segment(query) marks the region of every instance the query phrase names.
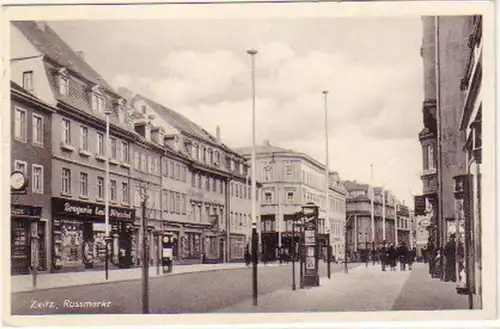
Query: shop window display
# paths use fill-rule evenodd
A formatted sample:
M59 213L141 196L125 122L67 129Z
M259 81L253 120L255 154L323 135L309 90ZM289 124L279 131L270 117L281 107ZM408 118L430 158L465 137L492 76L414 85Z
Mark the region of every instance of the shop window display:
M76 221L61 221L60 230L57 236L59 239L56 240L58 249L57 247L54 253L56 260L56 266L59 265L59 267L64 266L81 265L83 262L83 250L82 246L83 242L83 223Z

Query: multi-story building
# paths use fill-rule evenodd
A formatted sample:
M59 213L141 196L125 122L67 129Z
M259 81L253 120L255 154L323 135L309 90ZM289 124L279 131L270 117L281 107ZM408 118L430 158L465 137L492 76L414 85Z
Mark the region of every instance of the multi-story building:
M204 261L234 261L243 259L245 247L249 240L251 232L251 203L248 170L245 159L222 143L219 128L215 137L180 114L152 100L140 95L134 95L132 105L136 111L143 111L149 115L153 115L151 122L155 125L163 128L167 145L168 179L164 177L162 186L164 193L167 189L169 197L165 196L165 200L169 199L172 205L181 207L173 216L164 214L165 226L178 237L176 247L179 252L175 256L178 262L184 263ZM171 180L177 180L176 184L171 184Z
M48 222L47 232L50 236L50 268L55 271L70 271L103 266L106 252L104 238L105 230L104 189L106 153L105 132L106 113L110 112L111 129L110 160L110 183L109 187L112 246L111 263L122 266L128 266L126 257L119 251L124 239L131 239L122 232L129 231L134 220L135 212L129 205L130 187L130 167L124 153L119 151L120 147L133 142L136 137L134 132L126 128L133 128L124 109L120 104L120 98L98 74L85 61L82 54L76 54L45 22L19 21L13 23L12 36L12 59L11 66L14 78L19 77L20 73L32 72L34 85L33 93L47 102L55 108L49 129L55 132L47 142L52 153L51 178L51 215Z
M369 255L374 249L376 250L382 247L384 243L397 246L404 242L407 246L412 246L412 222L411 209L407 206L397 200L393 194L389 191L378 187L373 187L373 226L372 224L372 203L371 196L372 190L368 184L360 183L356 181L345 181L344 184L349 193L347 200L347 248L349 257L354 260L359 260L364 256ZM375 229L372 233L372 227Z
M312 202L319 206L319 244L326 247L329 237L333 252L337 259L343 257L344 246L343 237L343 228L345 216L345 198L347 193L343 186L337 173L333 172L330 175L329 201L330 207L330 228L327 227L325 207L325 166L305 154L271 145L269 141L265 141L264 145L256 146L256 164L257 180L262 183L260 199L260 240L263 256L270 261L276 259L279 248L282 247L290 253L292 252L292 221L295 213L299 212L304 204ZM237 149L250 162L251 152L251 147ZM298 242L298 231L295 237ZM326 248L320 250L325 253Z
M443 248L452 233L455 233L456 221L454 190L454 182L453 177L465 170L465 156L462 150L464 142L463 134L459 129L461 112L464 106L463 96L459 91L460 82L462 78L468 52L467 41L470 32L464 27L468 19L464 16L441 16L439 17L423 17L423 26L424 32L421 52L423 60L424 74L424 93L423 114L424 128L419 134L423 155L423 194L433 207L433 219L430 224L430 244L435 248Z
M422 47L425 98L423 111L424 121L424 128L419 135L423 150L424 171L422 178L424 184L423 193L433 206L429 243L433 248L443 248L452 234L456 235L457 246L456 250L457 270L459 275L464 270L468 279L468 288L475 308L481 307L482 290L481 285L481 187L482 83L482 16L457 16L443 17L423 17L424 37Z
M467 175L468 187L465 195L466 199L464 218L460 218L461 222L467 219L469 224L463 228L469 233L460 238L466 242L466 255L468 262L463 259L459 267L468 267L466 274L470 276L469 282L470 290L473 294L473 305L478 308L482 308L482 284L481 275L482 271L481 242L481 195L482 151L482 90L481 86L482 72L482 50L483 46L482 33L482 16L472 16L467 18L466 27L469 33L466 65L464 67L461 88L464 98L464 105L460 119L460 129L465 135L465 141L464 148L466 156L466 167L463 173Z
M11 81L11 154L12 188L16 190L11 197L11 274L27 274L31 266L37 264L38 270L45 271L51 267L48 261L50 253L50 237L48 224L51 218L51 176L52 172L51 137L51 117L55 111L53 107L32 94L36 87L33 80L35 72L31 70L20 72L14 72L13 77L16 81L22 80L22 87ZM38 249L38 259L32 259L32 252L34 248Z

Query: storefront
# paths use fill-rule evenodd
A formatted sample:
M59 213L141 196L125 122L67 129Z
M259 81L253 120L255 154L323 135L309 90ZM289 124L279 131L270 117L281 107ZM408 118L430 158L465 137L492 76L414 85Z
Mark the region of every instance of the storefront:
M106 252L105 229L105 206L101 204L90 203L60 198L52 198L53 221L52 229L53 249L52 265L55 272L78 271L94 268L103 268L105 264ZM135 208L109 207L109 222L111 226L110 232L111 242L108 246L109 258L109 266L114 267L129 268L133 262L133 223L135 216Z
M246 236L243 234L231 234L231 247L230 251L231 261L242 260L244 260L244 256L246 241Z
M37 261L39 270L45 270L46 259L45 236L45 222L40 222L42 211L42 207L37 207L22 205L11 204L11 273L12 275L29 273L32 265L32 261Z

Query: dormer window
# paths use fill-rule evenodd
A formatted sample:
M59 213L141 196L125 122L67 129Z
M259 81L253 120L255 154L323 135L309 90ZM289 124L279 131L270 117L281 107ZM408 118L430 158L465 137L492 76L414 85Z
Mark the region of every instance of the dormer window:
M103 113L104 113L105 107L104 99L102 95L98 94L97 92L93 92L92 95L92 109L94 112Z
M175 137L174 140L174 149L175 151L179 151L180 147L180 143L178 137Z
M146 114L147 113L147 109L146 105L142 105L141 108L141 112L142 114Z
M28 91L33 91L33 71L25 71L27 72L23 72L23 88Z
M125 108L122 106L118 106L118 117L119 123L125 123Z
M158 144L163 145L164 145L164 132L160 130L158 134Z
M60 74L59 77L59 91L60 95L67 96L68 94L68 78L64 75Z
M151 127L148 123L145 128L145 136L146 140L150 140L151 138Z

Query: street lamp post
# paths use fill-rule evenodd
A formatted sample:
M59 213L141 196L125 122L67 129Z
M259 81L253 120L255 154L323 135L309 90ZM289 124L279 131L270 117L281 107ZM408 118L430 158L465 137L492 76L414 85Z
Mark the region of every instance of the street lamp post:
M292 223L292 275L292 290L295 291L296 289L295 266L296 250L295 231L295 224L297 219L298 218L294 217Z
M106 141L105 150L106 154L105 175L105 246L106 250L105 257L105 279L108 280L109 276L109 246L111 242L110 232L109 227L109 212L110 176L109 168L110 154L110 119L111 109L106 108L105 112L106 118Z
M324 101L325 123L325 218L327 230L327 263L328 279L331 275L330 260L331 262L330 229L331 228L330 221L329 212L330 208L329 197L329 149L328 126L328 90L322 91L324 97Z
M348 252L347 244L348 236L348 229L350 228L349 223L350 216L348 216L345 222L344 227L344 235L345 233L344 240L344 272L347 273L348 273L348 264L347 260Z
M375 264L375 260L374 256L375 254L374 250L375 244L375 229L374 208L374 196L373 175L373 164L370 165L371 173L371 181L370 185L371 191L370 195L371 203L371 230L372 250L372 260L374 266Z
M253 305L257 307L258 301L258 281L257 271L258 249L257 221L256 194L256 142L255 133L256 131L255 122L255 55L258 53L257 50L251 49L246 52L251 56L252 64L252 139L251 169L252 201L252 256L253 260L252 273L252 279Z

